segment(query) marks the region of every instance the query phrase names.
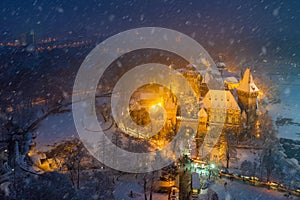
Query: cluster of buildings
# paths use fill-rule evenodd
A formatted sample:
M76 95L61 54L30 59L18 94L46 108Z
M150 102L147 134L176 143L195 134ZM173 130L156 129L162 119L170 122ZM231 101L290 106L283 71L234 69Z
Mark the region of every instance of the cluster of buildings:
M254 81L250 68L248 68L240 75L228 71L224 62L217 62L217 69L212 69L208 66L197 67L191 64L183 68L175 69L182 74L188 81L195 93L190 95L186 95L178 98L184 99L184 106L180 105L179 101L176 96L172 93L172 85L168 88L153 84L146 85L136 91L132 96L130 103L130 110L144 110L144 112L150 111L154 105L158 105L164 108L166 120L165 128L160 131L160 136L168 134L171 132L175 133L182 119L181 114L183 107L186 111L188 118L184 120L194 119L194 124L198 124L198 128L197 133L193 132L195 140L196 147L190 146L189 152L193 155L201 156L201 151L200 146L207 134L212 134L211 137L218 137L213 135L217 130L221 135L225 135L229 132L236 136L236 141L251 137L261 137L256 132L256 127L258 123L258 100L259 90ZM216 162L221 162L226 152L222 151L229 144L223 144L220 139L217 146L210 146L215 148L210 153L210 160ZM193 95L196 95L197 101L197 105L193 105ZM176 84L176 80L173 81L172 84ZM216 127L222 127L222 129L214 128ZM164 140L164 137L157 137ZM146 115L140 115L141 118Z
M205 75L200 84L201 91L200 102L200 106L199 117L200 125L199 129L204 132L206 131L210 124L224 124L223 129L224 131L229 129L238 135L244 128L249 129L255 125L257 120L258 102L258 98L259 90L254 81L251 72L250 68L247 68L240 79L231 73L227 73L224 71L221 73L224 86L224 89L210 89L207 87L208 83ZM206 73L210 73L208 70Z
M33 29L32 31L22 33L18 38L13 41L5 42L1 42L0 40L0 47L11 47L24 49L24 48L29 52L35 52L35 51L39 52L46 51L44 50L50 51L54 49L69 48L79 47L92 44L96 43L93 40L89 39L83 40L83 38L70 39L60 40L62 41L56 40L58 39L54 37L50 37L43 39L37 39L36 35Z
M18 39L14 39L16 40L13 42L9 42L5 45L9 46L13 46L18 47L20 46L24 47L29 46L34 46L36 42L35 35L35 33L32 29L30 32L22 33ZM2 44L1 47L3 44L2 42Z
M227 71L225 63L219 62L217 64L219 72L213 70L209 67L203 70L198 70L195 66L190 64L184 68L177 69L189 82L195 92L199 104L196 106L189 104L189 97L184 97L189 110L190 116L192 118L198 118L199 122L198 132L202 133L206 133L210 126L220 124L224 126L223 130L227 130L229 129L238 135L243 130L248 128L249 129L255 125L257 120L258 102L258 98L259 90L254 81L250 68L247 68L240 78L235 74ZM130 109L133 110L147 109L151 108L151 105L159 104L164 107L167 114L167 123L175 126L180 107L179 103L170 90L160 86L148 85L138 90L132 97L130 104ZM214 85L211 81L221 82L222 86L220 88L210 88L210 85Z

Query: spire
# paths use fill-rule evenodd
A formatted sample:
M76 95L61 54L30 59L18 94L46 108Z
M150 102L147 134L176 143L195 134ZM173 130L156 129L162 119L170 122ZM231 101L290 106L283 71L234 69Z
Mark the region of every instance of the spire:
M199 112L198 114L200 118L207 118L208 117L207 113L204 109L203 107L202 107Z
M259 90L255 84L250 70L251 69L247 68L244 73L243 78L240 82L240 84L237 89L238 90L250 93L256 92L260 91Z

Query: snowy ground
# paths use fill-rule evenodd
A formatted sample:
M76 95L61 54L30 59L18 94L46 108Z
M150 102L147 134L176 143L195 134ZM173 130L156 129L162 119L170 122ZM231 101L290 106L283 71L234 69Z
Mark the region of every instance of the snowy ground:
M79 137L78 133L76 129L74 121L72 112L64 112L62 113L49 115L48 117L39 124L37 130L34 132L39 136L35 139L36 145L37 143L36 149L40 151L46 151L50 149L49 145L52 145L56 143L56 144L66 140L70 140ZM100 98L98 99L97 100L97 105L100 106L104 103L108 103L109 98ZM68 105L67 109L72 109L72 107ZM103 126L104 128L107 126Z
M115 186L114 195L115 199L118 200L144 200L144 196L143 187L142 183L143 183L142 177L129 174L130 175L123 175L117 178ZM156 200L166 200L168 199L168 195L163 193L153 193L153 199ZM132 190L133 198L130 197L130 193ZM148 193L148 197L149 199L149 195Z
M78 135L75 126L72 114L71 112L67 112L67 113L56 114L48 116L45 120L40 123L38 128L36 132L38 136L35 140L37 144L36 149L42 151L44 151L50 149L47 145L51 145L55 143L59 143L65 140L69 140L79 136Z
M252 186L233 181L230 181L226 179L218 179L214 184L210 186L211 189L217 192L219 199L220 200L275 200L286 199L286 197L282 196L285 194L283 193L272 190L269 190L265 188L257 187ZM225 180L228 184L227 185L227 191L225 191L224 184Z
M222 178L224 179L217 179L214 183L209 186L209 188L217 192L219 200L274 200L287 199L284 197L284 193L273 190L269 190L265 188L252 186L234 181L232 181ZM123 175L118 177L115 184L114 196L116 200L143 200L144 198L143 187L142 182L142 178L138 176L137 178L133 175ZM153 200L167 200L169 195L165 194L153 193ZM227 191L225 191L224 184L226 180L227 184ZM132 190L133 198L130 197L130 193ZM297 199L295 196L293 199ZM148 196L149 199L149 193Z
M254 162L258 163L260 162L259 158L260 159L261 150L244 149L237 149L237 162L231 164L231 167L239 168L244 161L246 160L251 162L254 163ZM233 165L234 164L236 165Z
M275 123L277 118L289 118L293 120L292 123L281 126L277 126L278 136L280 138L286 138L300 141L300 126L297 124L300 123L299 105L300 95L300 80L297 78L290 82L284 82L280 83L281 91L281 103L270 105L267 108ZM78 137L71 112L69 112L50 116L40 124L37 130L38 136L36 140L37 144L37 149L41 150L45 150L46 145ZM281 199L285 199L282 193L274 191L242 184L242 183L228 181L228 191L225 193L224 186L224 181L220 180L210 187L217 192L220 199L238 199L242 200L245 199L249 200L253 199L258 200ZM137 180L129 176L122 176L116 182L114 194L116 200L135 200L144 199L143 188L140 180ZM248 150L238 150L238 156L239 160L238 163L239 166L243 160L254 161L256 157L253 153L249 155ZM154 193L154 200L166 200L169 195ZM134 198L130 198L129 196L131 190L133 190Z

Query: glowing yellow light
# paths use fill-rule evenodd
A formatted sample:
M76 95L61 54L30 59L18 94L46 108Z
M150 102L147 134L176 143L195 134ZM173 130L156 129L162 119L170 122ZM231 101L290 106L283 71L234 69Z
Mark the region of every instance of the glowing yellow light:
M160 101L159 103L152 105L151 104L151 109L155 109L154 110L158 109L158 107L162 107L162 103Z
M157 105L153 105L152 104L151 109L156 109Z

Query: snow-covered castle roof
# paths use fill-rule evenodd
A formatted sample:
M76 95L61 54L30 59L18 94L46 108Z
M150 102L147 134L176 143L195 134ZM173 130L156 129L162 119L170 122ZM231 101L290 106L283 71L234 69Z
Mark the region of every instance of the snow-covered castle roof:
M255 84L250 70L248 67L244 73L243 78L240 82L240 84L237 89L238 90L251 93L256 92L260 91L259 90Z

